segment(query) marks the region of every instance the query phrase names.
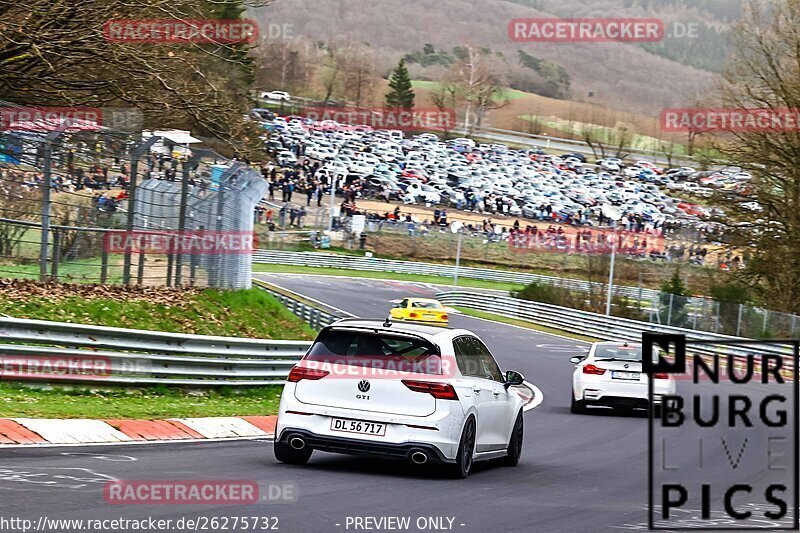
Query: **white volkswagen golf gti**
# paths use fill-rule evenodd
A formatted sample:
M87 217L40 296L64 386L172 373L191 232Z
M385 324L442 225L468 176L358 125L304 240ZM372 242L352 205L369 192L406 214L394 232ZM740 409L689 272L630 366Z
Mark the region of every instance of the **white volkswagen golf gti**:
M519 462L523 439L523 398L513 386L523 384L523 375L514 371L503 372L484 343L471 331L405 323L395 324L388 320L345 319L336 322L322 330L305 356L291 371L281 397L274 447L275 458L284 463L305 464L314 450L352 454L366 454L407 460L415 464L446 463L455 477L466 478L474 461L498 458L511 467Z
M571 413L584 413L587 406L602 406L620 409L649 408L648 393L648 375L642 371L642 344L599 342L592 345L587 356L574 356L569 360L576 365L572 378ZM661 399L664 395L676 393L676 384L674 378L666 373L654 373L654 405L656 409L660 408Z

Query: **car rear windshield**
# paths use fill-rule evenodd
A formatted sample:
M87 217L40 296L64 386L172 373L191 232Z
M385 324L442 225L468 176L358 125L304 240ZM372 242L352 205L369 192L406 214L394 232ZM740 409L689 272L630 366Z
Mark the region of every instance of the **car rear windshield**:
M436 347L431 343L423 339L410 336L391 335L358 331L334 330L322 331L304 358L309 361L403 372L442 375L441 358Z
M412 308L433 309L441 309L442 307L440 303L438 302L416 301L412 301Z
M641 345L610 345L600 344L595 351L595 359L620 359L636 361L642 361L642 349Z

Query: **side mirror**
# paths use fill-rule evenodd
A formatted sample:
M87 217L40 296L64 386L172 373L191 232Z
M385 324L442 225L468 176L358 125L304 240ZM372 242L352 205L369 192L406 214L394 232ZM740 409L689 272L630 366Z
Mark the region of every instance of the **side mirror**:
M509 388L510 386L519 385L523 384L524 380L524 376L520 373L516 371L510 370L505 373L505 380L504 384L505 388Z
M582 362L586 357L587 356L574 356L569 359L569 361L572 363L577 365L578 364Z

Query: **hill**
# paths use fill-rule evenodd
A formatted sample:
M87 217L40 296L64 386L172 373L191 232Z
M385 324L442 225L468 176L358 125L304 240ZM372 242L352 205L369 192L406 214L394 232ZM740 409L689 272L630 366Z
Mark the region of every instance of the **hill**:
M654 116L663 108L685 104L709 87L726 54L724 36L727 26L738 17L738 2L726 0L594 0L420 0L412 3L401 0L278 0L270 6L257 10L256 17L263 23L290 24L294 35L318 41L342 40L369 44L380 58L384 76L399 58L428 48L449 51L460 45L484 46L518 72L527 68L520 64L520 52L562 69L569 76L569 93L562 96L571 100L597 103ZM513 43L508 35L508 22L516 18L555 17L657 17L663 19L668 33L675 23L694 26L698 38L668 39L661 43ZM437 79L437 65L410 64L411 75L419 79Z

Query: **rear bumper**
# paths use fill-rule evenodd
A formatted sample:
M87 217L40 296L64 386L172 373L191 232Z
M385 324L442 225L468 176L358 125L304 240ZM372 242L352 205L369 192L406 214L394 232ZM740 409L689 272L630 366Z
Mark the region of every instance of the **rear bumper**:
M449 319L427 318L402 318L398 320L405 322L416 323L420 324L431 325L436 325L447 326Z
M584 400L587 405L627 408L638 408L645 409L649 408L650 402L645 398L618 396L604 396L597 399L588 399ZM661 405L660 397L655 397L653 404L657 406Z
M452 463L454 460L448 460L436 446L424 443L388 443L321 435L302 429L286 428L277 442L288 445L290 438L301 437L309 448L334 453L358 455L368 455L387 458L401 459L405 460L410 459L411 454L417 451L423 451L428 457L428 462L439 463Z

